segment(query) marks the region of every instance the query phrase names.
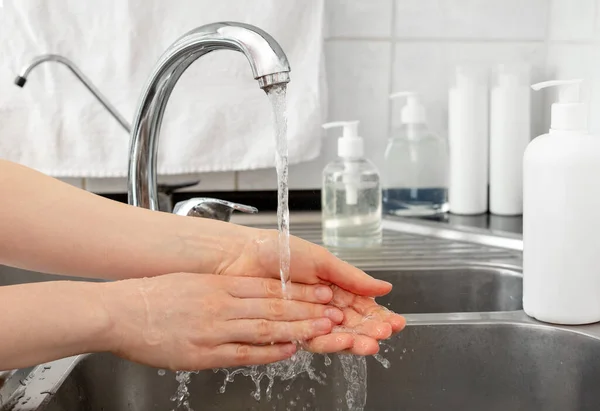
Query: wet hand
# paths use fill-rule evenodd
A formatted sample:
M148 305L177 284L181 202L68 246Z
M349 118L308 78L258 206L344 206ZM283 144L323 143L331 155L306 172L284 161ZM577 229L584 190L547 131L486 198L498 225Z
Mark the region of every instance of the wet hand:
M334 326L332 333L327 335L317 337L305 344L305 348L311 351L319 353L333 353L342 351L358 355L374 355L380 350L378 341L386 339L399 332L406 326L406 320L401 316L392 312L376 303L374 299L370 297L359 296L332 285L334 296L330 304L341 309L344 314L344 318L341 324Z
M391 292L392 284L375 279L357 268L341 260L322 247L291 235L290 242L291 254L290 275L294 283L331 285L334 292L334 300L331 304L341 309L344 313L343 323L334 329L335 333L315 339L307 344L308 349L318 352L331 352L346 351L359 355L371 355L379 350L378 340L385 339L405 328L405 320L399 315L393 313L377 304L373 298ZM231 276L247 276L279 279L278 233L273 230L260 230L250 229L253 234L233 261L224 265L220 273Z
M333 327L342 323L343 315L340 309L327 304L332 298L332 291L328 286L293 284L290 288L291 300L282 299L281 282L274 279L235 277L184 273L164 275L152 278L120 281L106 284L102 297L112 323L108 350L127 359L156 367L178 370L193 370L270 363L291 357L297 348L289 341L308 340L331 333Z

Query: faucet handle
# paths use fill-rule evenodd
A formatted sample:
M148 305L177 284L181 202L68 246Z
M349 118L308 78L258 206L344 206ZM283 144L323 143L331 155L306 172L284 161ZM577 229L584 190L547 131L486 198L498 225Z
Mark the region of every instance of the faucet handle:
M257 213L258 209L251 206L235 203L224 200L211 198L193 198L188 200L183 201L176 204L173 210L174 214L185 216L198 217L214 219L228 222L230 219L233 212L238 211L248 213Z

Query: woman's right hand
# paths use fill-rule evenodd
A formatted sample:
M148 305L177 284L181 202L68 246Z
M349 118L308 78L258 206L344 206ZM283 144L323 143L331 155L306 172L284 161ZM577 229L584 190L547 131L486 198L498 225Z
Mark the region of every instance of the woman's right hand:
M271 363L291 357L296 352L296 346L289 342L307 340L330 333L333 327L343 322L343 312L328 304L332 298L332 291L329 286L291 284L291 300L282 299L281 281L273 279L180 273L149 278L120 281L106 284L102 297L111 322L111 330L108 338L110 351L124 358L156 367L174 370L191 370Z

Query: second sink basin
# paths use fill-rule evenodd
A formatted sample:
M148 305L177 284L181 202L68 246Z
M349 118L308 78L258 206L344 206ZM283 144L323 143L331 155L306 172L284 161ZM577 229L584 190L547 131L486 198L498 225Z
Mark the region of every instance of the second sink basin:
M424 313L492 312L497 311L514 311L522 309L522 276L519 271L500 268L473 265L455 268L428 268L393 270L373 271L367 272L372 276L392 283L394 287L390 294L376 299L379 303L400 314Z
M510 315L492 313L488 319L433 323L409 323L407 329L384 344L380 353L391 363L387 369L372 358L367 359L367 394L365 411L401 410L528 411L595 411L600 409L600 392L596 386L600 378L600 367L595 366L600 358L600 340L590 334L598 333L598 327L592 326L575 331L537 324L518 312ZM69 375L44 411L84 410L89 411L164 411L176 408L169 398L176 392L177 384L172 373L160 375L158 370L128 362L108 354L94 354L83 359ZM250 395L255 387L250 379L239 375L220 393L225 376L222 372L204 371L192 376L189 387L191 408L197 410L248 410L267 411L278 410L331 411L348 409L343 401L347 388L338 357L332 356L333 361L328 367L320 355L313 360L316 375L323 377L321 383L308 379L304 374L293 381L275 382L271 401L265 399L266 377L262 385L263 396L259 402Z

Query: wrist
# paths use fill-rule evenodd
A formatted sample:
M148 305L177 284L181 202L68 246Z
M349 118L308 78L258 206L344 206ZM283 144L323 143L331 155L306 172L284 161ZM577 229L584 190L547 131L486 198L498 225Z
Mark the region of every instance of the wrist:
M107 286L111 283L92 283L82 282L77 284L79 289L78 293L81 299L80 308L85 314L81 321L85 322L82 328L86 330L83 336L83 342L82 346L78 351L87 353L111 351L113 345L115 325L114 318L106 303L105 293L108 291Z

